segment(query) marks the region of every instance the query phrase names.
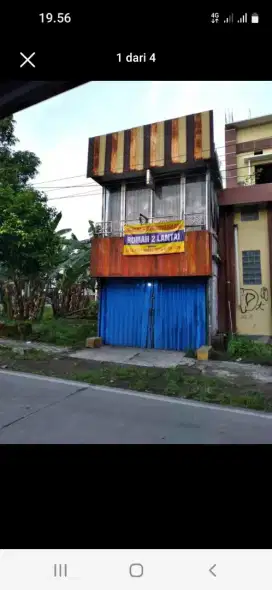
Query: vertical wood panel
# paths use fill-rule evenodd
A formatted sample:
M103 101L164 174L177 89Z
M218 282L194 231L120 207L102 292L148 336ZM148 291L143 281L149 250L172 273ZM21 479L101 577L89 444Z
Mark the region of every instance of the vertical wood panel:
M151 143L151 126L152 125L148 124L143 127L143 141L144 143L143 148L143 152L144 170L149 169L150 165L151 155L151 151L150 147Z
M105 155L105 174L109 173L111 169L111 165L112 145L112 141L113 139L112 134L107 134L106 136Z
M159 122L161 123L158 123L157 146L156 155L156 167L160 167L164 166L164 122Z
M144 167L144 131L143 126L131 129L130 148L130 170L142 170Z
M118 174L123 173L124 167L124 131L122 131L118 133L117 155L117 163L116 161L117 167L117 172Z
M210 158L211 154L210 135L210 113L211 112L208 111L201 113L202 137L202 159L206 159Z
M130 167L130 156L131 130L125 130L124 133L124 172L128 172Z
M111 172L114 173L119 174L123 172L124 160L124 131L112 134L112 140L111 163Z
M156 149L157 133L157 129L158 125L159 124L155 123L151 125L150 136L150 167L154 167L156 164Z
M136 128L132 128L134 129L131 129L130 140L130 157L129 166L130 170L135 170L136 168Z
M202 125L201 114L199 113L194 116L194 159L197 160L202 158Z
M104 175L105 167L105 162L106 142L106 136L104 135L100 137L99 154L99 163L98 174L99 176L103 176Z
M136 169L141 171L144 167L144 130L143 126L137 128L136 137Z
M94 138L93 151L93 171L94 175L98 175L99 169L99 162L100 144L100 137L96 137Z
M195 126L194 119L194 115L190 115L186 116L186 145L187 163L189 167L194 165L194 130Z
M88 177L92 176L93 172L94 156L94 139L96 138L90 138L89 140L88 153L87 172L87 177Z
M150 167L159 167L164 166L164 121L159 123L155 123L151 125L150 148Z
M113 133L112 136L111 158L110 165L110 170L112 173L116 173L117 171L117 149L118 137L118 133Z
M200 231L196 232L188 232L185 236L185 252L177 254L139 256L123 256L123 238L94 238L93 243L91 257L92 274L96 277L164 277L187 276L210 276L212 272L210 233L205 231Z
M171 152L171 159L173 163L178 163L179 161L179 119L173 119L172 122L172 131Z
M186 117L180 117L178 121L179 135L178 148L179 146L179 162L184 164L187 160L186 131Z

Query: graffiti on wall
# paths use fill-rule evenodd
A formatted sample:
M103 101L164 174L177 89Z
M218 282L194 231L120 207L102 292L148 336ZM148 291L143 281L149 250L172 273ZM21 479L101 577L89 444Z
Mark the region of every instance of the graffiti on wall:
M263 311L268 302L269 294L266 286L261 287L259 292L254 289L250 289L242 288L240 289L241 307L241 313L244 314L255 311L259 310Z

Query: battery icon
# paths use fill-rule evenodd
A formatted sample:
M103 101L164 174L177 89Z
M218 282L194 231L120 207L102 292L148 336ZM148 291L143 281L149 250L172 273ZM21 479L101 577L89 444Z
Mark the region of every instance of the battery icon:
M251 22L254 23L258 23L259 21L259 15L255 12L256 13L252 13L251 18Z

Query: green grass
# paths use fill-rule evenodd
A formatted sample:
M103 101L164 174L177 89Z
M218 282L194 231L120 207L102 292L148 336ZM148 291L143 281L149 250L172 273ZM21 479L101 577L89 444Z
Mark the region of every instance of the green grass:
M58 358L43 351L37 350L26 350L24 354L11 348L0 347L0 369L8 369L80 381L89 384L121 388L178 398L191 399L201 402L240 407L255 410L272 411L272 387L266 384L237 378L234 383L222 378L204 375L189 367L178 367L166 369L151 367L144 367L122 366L114 364L64 357Z
M16 350L13 350L12 347L0 346L0 362L7 360L14 360L18 359L31 360L49 360L53 356L43 350L29 349L27 350L22 348L22 353Z
M43 315L43 321L47 321L53 319L53 313L52 306L47 304L46 304L44 308Z
M32 331L33 329L32 340L44 342L61 346L66 346L70 347L79 346L84 346L87 337L96 335L97 326L96 322L88 319L82 320L58 318L59 319L48 319L36 324L33 324Z
M187 374L185 370L179 367L175 368L164 369L135 367L136 368L126 367L111 366L93 369L85 372L79 371L73 372L69 378L97 385L105 385L115 387L131 389L136 391L153 393L182 398L223 405L229 405L258 410L272 411L272 400L252 385L252 389L248 391L248 386L231 384L224 380L219 378L211 378L203 375L191 376Z
M57 345L70 347L85 346L86 337L97 336L97 323L96 319L58 318L53 318L52 306L45 306L42 322L37 323L33 323L32 329L33 333L32 340L39 341Z
M235 359L239 358L245 361L249 362L253 362L263 364L272 364L272 344L266 344L262 342L258 342L242 336L236 336L229 339L227 352L231 359Z
M83 319L71 318L53 318L52 306L45 306L42 321L32 323L32 334L27 336L26 340L37 341L55 345L71 347L81 347L85 346L86 337L97 336L97 320L96 318L97 304L93 301L93 312L90 318ZM19 339L19 334L15 332L14 327L19 323L2 318L6 325L11 327L6 329L5 337Z

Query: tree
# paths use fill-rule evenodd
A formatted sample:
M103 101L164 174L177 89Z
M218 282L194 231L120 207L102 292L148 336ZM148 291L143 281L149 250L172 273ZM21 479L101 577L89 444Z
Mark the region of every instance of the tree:
M13 149L18 141L14 134L15 126L15 122L13 116L10 116L4 119L0 119L0 186L5 187L11 186L15 190L25 187L28 181L33 179L36 175L40 162L39 158L32 152L26 151L17 151Z
M50 294L54 316L62 316L84 310L88 307L89 301L89 290L94 291L95 287L95 280L91 277L90 270L90 259L92 238L95 234L97 230L93 222L89 220L89 239L79 241L75 234L72 234L70 239L65 239L63 247L63 260L60 265L56 270L52 279L54 285L51 290Z
M47 284L54 269L63 259L63 236L56 231L62 215L54 208L48 206L46 196L29 185L29 181L35 177L40 161L32 152L15 151L14 147L17 141L14 135L14 121L12 116L0 121L0 274L5 275L5 283L14 285L10 315L17 319L36 319L43 307L46 295Z

